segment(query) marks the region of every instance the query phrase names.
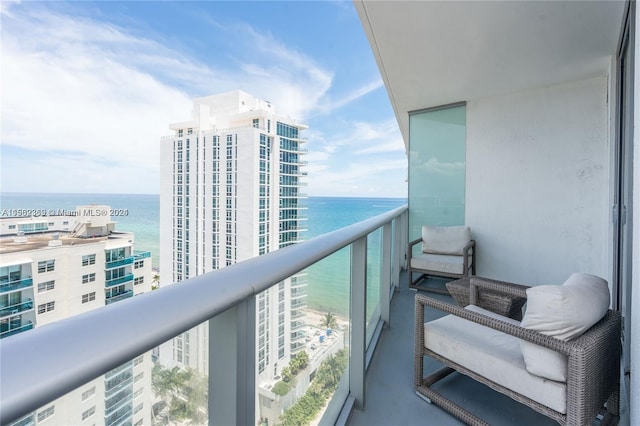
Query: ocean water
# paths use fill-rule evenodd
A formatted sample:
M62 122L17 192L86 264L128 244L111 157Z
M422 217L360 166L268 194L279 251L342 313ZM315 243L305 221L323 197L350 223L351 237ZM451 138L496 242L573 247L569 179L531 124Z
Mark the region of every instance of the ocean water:
M118 230L135 232L135 249L152 252L152 263L155 268L159 268L159 195L149 194L48 194L22 193L1 193L0 198L0 209L75 209L78 205L91 204L109 205L112 209L127 209L128 216L113 217ZM392 198L353 198L331 197L309 197L306 201L307 206L308 228L304 238L309 239L338 229L396 208L406 203L406 199ZM348 314L350 265L348 247L307 269L307 303L311 308L332 311L344 315ZM375 232L368 240L368 283L371 290L368 295L369 304L373 305L377 298L376 286L379 280L380 232Z
M4 209L61 209L74 210L79 205L98 204L107 205L114 209L127 209L128 215L111 218L116 222L116 230L134 232L135 236L135 250L151 251L152 255L152 263L154 268L159 268L159 195L147 194L84 194L76 193L72 194L32 193L1 193L0 198L0 212Z
M406 199L388 198L352 198L330 197L311 197L307 200L308 210L308 226L307 239L321 235L378 215L398 207L406 203ZM348 317L350 297L350 251L347 247L313 265L307 269L307 278L308 282L307 293L307 302L309 307L322 311L329 311ZM376 306L379 296L380 267L381 245L381 230L369 235L367 249L367 298L368 312Z

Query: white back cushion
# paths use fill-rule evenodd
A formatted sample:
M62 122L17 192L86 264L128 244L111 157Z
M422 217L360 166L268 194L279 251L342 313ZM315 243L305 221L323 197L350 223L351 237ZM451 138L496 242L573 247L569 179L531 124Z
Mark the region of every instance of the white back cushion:
M605 280L594 275L579 273L575 273L562 285L546 285L534 287L527 289L527 308L520 326L563 340L570 340L582 334L604 317L609 307L610 302L608 285ZM533 374L553 380L565 382L567 378L567 356L525 341L521 341L521 348L527 370Z
M471 239L470 227L466 226L456 226L442 227L426 226L422 226L423 253L458 255L463 255L463 249Z

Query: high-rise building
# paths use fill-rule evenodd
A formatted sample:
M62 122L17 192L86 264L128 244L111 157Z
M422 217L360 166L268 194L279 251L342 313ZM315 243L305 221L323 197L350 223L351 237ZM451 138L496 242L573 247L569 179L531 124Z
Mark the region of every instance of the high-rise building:
M109 206L80 206L67 214L48 216L43 212L25 212L36 215L25 217L9 217L0 219L0 339L39 327L150 291L153 279L150 252L135 251L133 233L115 231L115 224L111 219ZM78 388L61 398L20 419L15 425L55 425L68 424L81 425L102 424L115 426L124 424L135 425L150 424L151 406L144 399L151 400L151 355L147 353Z
M173 135L163 138L161 152L161 232L160 253L162 277L161 285L168 285L278 249L302 240L306 225L303 188L306 184L304 167L305 141L299 134L308 127L290 118L276 114L274 105L237 90L231 92L195 99L191 120L170 125ZM256 339L258 384L277 376L288 363L291 356L305 346L303 310L306 306L306 282L304 274L299 274L260 294L256 301L257 334ZM207 372L205 332L199 331L178 336L160 357L164 363L189 366Z

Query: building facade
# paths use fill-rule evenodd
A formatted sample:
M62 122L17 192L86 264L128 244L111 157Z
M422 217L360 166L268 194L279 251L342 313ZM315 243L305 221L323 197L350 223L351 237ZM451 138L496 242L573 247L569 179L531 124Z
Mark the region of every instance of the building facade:
M108 206L79 206L73 214L53 216L9 217L0 220L2 236L0 240L0 339L2 339L150 291L153 277L150 253L134 250L134 234L125 232L118 232L110 218ZM142 395L151 396L151 354L144 354L19 420L16 424L22 425L43 424L70 424L141 425L150 423L151 407L143 403Z
M241 91L232 92L195 99L191 120L170 125L174 135L162 139L161 158L161 286L176 283L301 241L306 227L305 207L303 203L306 172L304 168L305 141L299 134L307 127L289 118L277 114L273 105ZM288 363L291 356L304 347L303 310L306 306L306 282L304 274L300 274L257 296L257 318L258 384L277 376ZM206 372L208 361L206 354L206 331L198 330L178 337L161 349L160 359L169 364L190 366Z

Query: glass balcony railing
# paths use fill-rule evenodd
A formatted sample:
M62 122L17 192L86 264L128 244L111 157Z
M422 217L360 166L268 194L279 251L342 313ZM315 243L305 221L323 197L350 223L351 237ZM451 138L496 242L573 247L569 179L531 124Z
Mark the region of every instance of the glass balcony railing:
M113 295L109 297L107 297L106 301L105 301L107 305L114 303L121 300L133 297L133 291L131 290L127 290L127 291Z
M0 317L10 316L26 311L33 309L33 302L30 298L29 300L20 303L5 307L0 307Z
M131 264L134 262L134 258L135 257L131 256L123 259L119 259L114 261L106 262L105 267L105 269L111 269Z
M29 321L28 323L17 327L6 330L0 332L0 339L2 339L25 331L30 330L33 328L33 324Z
M151 256L151 252L147 251L142 251L134 250L133 258L136 260L139 260L152 257Z
M111 269L132 264L136 261L152 257L151 256L151 252L147 251L135 251L132 255L122 259L113 260L105 263L105 269Z
M26 278L17 280L0 284L0 294L7 292L21 289L31 287L33 286L33 282L32 278Z
M126 275L106 281L105 283L105 287L109 287L130 282L134 280L134 275L131 273L126 274Z
M129 361L111 370L105 374L105 379L109 380L115 376L119 375L125 371L133 367L133 362Z
M73 399L95 397L107 408L99 422L112 426L161 422L168 424L334 424L340 415L347 417L350 407L364 405L366 370L380 333L376 333L389 318L389 304L407 248L407 216L405 206L363 222L220 269L137 297L130 303L117 304L56 322L56 327L41 327L36 332L5 340L0 348L3 366L2 388L17 390L10 395L0 394L0 424L10 424L34 413L55 411L56 421L64 421L68 402L57 402L74 391ZM36 375L24 375L23 365L38 365L40 374L49 374L55 379L44 381ZM65 345L49 345L47 357L31 349L52 341L64 341ZM108 297L106 304L134 296L129 290ZM106 282L112 286L133 279L132 274ZM47 395L46 404L34 395ZM94 343L85 344L89 335Z

